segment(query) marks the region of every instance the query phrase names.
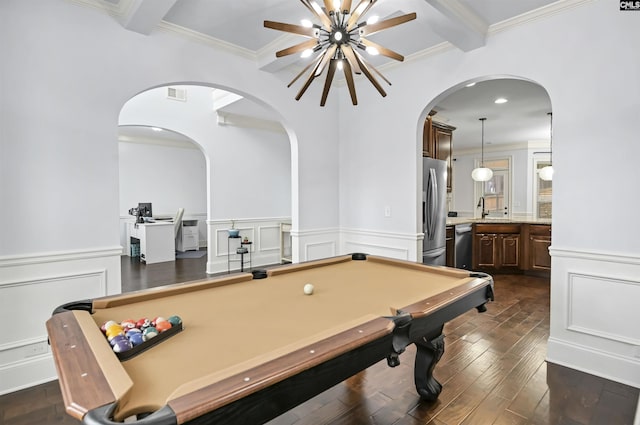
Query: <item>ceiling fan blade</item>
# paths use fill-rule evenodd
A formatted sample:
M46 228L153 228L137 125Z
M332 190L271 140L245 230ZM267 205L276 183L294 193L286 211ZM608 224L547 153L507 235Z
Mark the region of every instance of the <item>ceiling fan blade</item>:
M282 50L276 52L276 57L282 57L300 52L308 49L312 49L318 45L318 41L314 39L308 40L298 44Z
M416 13L410 13L408 14L389 19L369 25L366 25L360 29L360 36L367 36L392 27L405 23L412 20L416 19L417 15Z
M338 45L334 44L326 50L323 58L315 71L315 75L318 76L323 72L324 68L328 62L332 59L337 49L337 46Z
M359 18L365 14L376 2L378 0L361 0L359 4L356 7L353 12L350 16L350 18L347 23L347 31L351 31L356 24Z
M366 63L364 62L356 52L356 58L360 66L362 71L369 80L378 91L382 97L386 97L387 94L375 77L369 70Z
M330 19L324 11L320 7L315 1L311 2L308 0L301 0L302 3L314 14L319 18L323 25L325 29L330 32L331 30L332 23Z
M370 63L365 60L361 55L357 55L360 60L361 64L364 64L367 68L368 70L372 70L389 85L392 86L391 82Z
M351 67L348 61L344 61L343 68L344 73L347 84L353 105L357 105L357 97L355 89L355 85L352 72Z
M300 90L295 98L297 100L299 100L306 91L312 82L316 77L316 72L320 64L323 60L326 55L327 54L321 54L317 61L315 62L316 64L312 71L309 75L303 86Z
M330 90L331 85L337 66L337 60L333 59L330 62L327 75L325 82L321 99L320 106L325 106L327 97Z
M361 74L362 71L361 71L358 60L356 58L355 53L351 45L345 44L340 46L341 50L346 58L350 63L351 64L353 69L356 74Z
M292 86L299 78L313 66L318 64L322 57L322 55L320 55L310 63L287 85L288 88ZM315 72L315 67L314 70Z
M382 46L365 38L361 38L360 41L366 46L375 48L382 55L394 59L398 61L404 61L404 56L396 52Z
M331 11L335 11L333 3L333 0L324 0L324 2L326 13L330 13Z
M343 0L342 2L341 9L339 9L343 12L350 13L351 11L352 0Z
M264 23L264 27L276 30L292 33L309 37L313 38L317 38L317 30L313 28L309 28L298 25L277 22L265 20Z

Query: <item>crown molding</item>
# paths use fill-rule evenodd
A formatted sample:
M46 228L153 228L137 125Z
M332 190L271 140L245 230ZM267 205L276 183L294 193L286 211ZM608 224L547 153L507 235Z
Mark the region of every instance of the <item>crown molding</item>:
M568 10L585 4L594 2L596 0L561 0L556 2L525 13L509 19L497 23L490 26L488 31L488 35L492 35L536 20L552 16L564 12Z
M222 50L241 57L255 61L257 60L258 56L256 52L236 45L204 34L199 32L188 29L178 25L177 25L163 21L156 27L159 29L166 32L176 34L202 44Z
M485 145L484 150L485 153L499 153L509 151L524 150L549 149L549 141L538 140L519 143L512 143ZM479 154L481 151L481 147L476 147L472 148L455 149L455 156Z

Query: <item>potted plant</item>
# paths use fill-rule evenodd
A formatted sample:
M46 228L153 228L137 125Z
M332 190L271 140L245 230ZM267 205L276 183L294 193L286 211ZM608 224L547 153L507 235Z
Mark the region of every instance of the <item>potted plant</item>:
M233 237L234 238L239 236L239 229L236 229L235 226L235 221L233 218L231 221L231 227L232 228L228 229L228 233L229 237Z

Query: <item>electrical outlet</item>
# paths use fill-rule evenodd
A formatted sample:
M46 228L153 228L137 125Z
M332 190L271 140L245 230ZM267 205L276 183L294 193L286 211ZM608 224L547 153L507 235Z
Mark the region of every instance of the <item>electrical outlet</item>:
M387 217L391 217L391 207L389 206L385 206L384 211L384 216Z

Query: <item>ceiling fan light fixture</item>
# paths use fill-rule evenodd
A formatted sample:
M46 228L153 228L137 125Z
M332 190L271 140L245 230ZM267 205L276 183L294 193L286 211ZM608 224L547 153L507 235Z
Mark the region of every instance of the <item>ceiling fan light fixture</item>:
M373 15L375 16L371 16L368 20L367 18L366 24L368 25L372 25L378 22L379 20L379 16L377 15Z
M365 50L371 55L381 55L402 62L405 57L368 39L368 36L416 19L416 13L411 13L380 21L376 16L367 21L360 21L369 10L379 0L360 0L355 9L351 10L352 0L324 0L324 7L320 6L316 0L300 0L320 24L305 19L301 25L296 25L264 20L264 27L306 37L308 40L276 52L276 58L299 53L304 59L315 53L315 58L289 83L288 88L304 74L308 76L296 97L298 101L313 81L324 73L326 77L320 105L324 106L335 75L336 70L340 70L344 76L353 105L357 105L354 75L364 75L384 98L386 93L377 79L382 78L386 83L391 84L357 49Z
M311 28L313 27L313 23L309 20L307 19L303 19L300 21L302 26L306 28Z

